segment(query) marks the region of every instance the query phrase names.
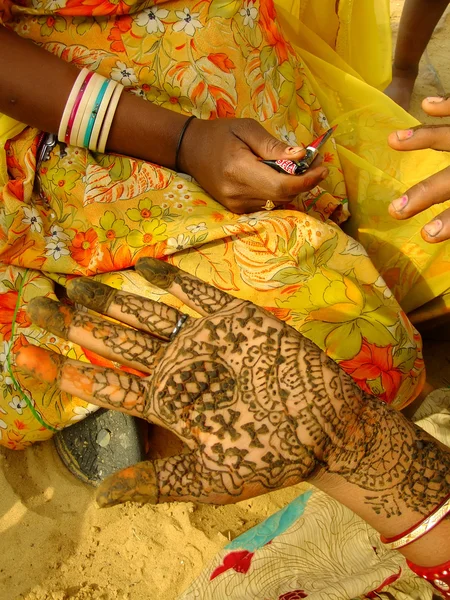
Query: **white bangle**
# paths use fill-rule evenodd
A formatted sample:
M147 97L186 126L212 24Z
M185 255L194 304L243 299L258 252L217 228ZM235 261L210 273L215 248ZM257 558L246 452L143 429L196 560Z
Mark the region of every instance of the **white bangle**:
M106 145L112 124L120 97L124 89L124 85L118 84L114 91L107 109L106 115L102 125L99 140L97 146L97 151L101 153L105 153Z
M89 149L94 152L97 151L97 144L99 140L101 130L108 108L110 101L115 90L118 84L115 80L110 80L97 113L97 115L91 135L89 143Z

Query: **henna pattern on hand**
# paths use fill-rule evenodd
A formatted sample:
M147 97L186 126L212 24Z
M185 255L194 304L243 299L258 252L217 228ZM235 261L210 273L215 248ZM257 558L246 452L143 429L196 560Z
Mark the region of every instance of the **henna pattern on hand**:
M307 479L320 470L336 475L366 491L366 502L377 513L389 516L400 514L404 506L426 515L449 494L450 486L450 456L427 434L391 408L361 391L346 373L312 342L276 318L248 302L232 298L168 264L146 259L139 267L153 284L168 290L177 285L209 317L189 320L173 340L164 344L140 331L126 330L109 322L100 324L85 313L63 312L54 320L53 328L66 335L68 323L90 330L91 335L123 361L140 362L153 374L147 379L140 379L128 373L97 369L89 365L73 368L64 367L64 377L76 384L81 376L89 379L97 399L107 406L131 410L170 429L184 441L191 453L151 464L152 474L133 475L115 483L113 498L118 498L122 489L125 499L145 497L141 490L133 494L128 489L131 480L142 487L156 478L162 499L188 498L202 501L240 499ZM178 312L130 294L101 291L94 304L104 312L106 303L159 336L166 334ZM89 282L89 298L97 298L95 290ZM48 317L49 303L42 304Z
M220 308L222 308L234 300L226 293L216 288L214 288L182 271L177 267L166 262L149 258L143 258L138 261L136 265L136 270L142 274L149 282L158 287L165 290L169 290L175 284L179 286L184 293L194 304L200 308L207 314L212 314Z

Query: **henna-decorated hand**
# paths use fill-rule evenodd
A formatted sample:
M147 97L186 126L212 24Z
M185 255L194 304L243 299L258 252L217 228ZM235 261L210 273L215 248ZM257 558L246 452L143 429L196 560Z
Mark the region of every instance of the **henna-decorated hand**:
M361 392L349 377L314 344L267 312L248 302L231 297L170 265L153 259L141 259L136 268L150 282L176 296L205 317L198 319L188 317L178 334L169 340L182 314L174 308L82 278L71 280L67 293L76 302L125 324L121 325L45 298L35 298L28 307L34 322L54 333L129 367L148 373L146 378L73 360L34 346L22 348L17 356L16 365L52 385L56 381L62 390L90 402L144 418L174 432L189 448L188 453L164 459L144 462L111 476L100 486L98 500L102 507L127 501L152 502L183 500L218 503L235 502L316 476L324 471L337 474L367 490L388 490L414 476L415 467L409 475L404 457L398 458L399 447L411 458L417 455L414 445L414 433L401 416Z

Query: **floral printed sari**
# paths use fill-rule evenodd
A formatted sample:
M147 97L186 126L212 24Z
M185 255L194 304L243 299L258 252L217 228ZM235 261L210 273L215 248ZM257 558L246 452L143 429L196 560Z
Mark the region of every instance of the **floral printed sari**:
M206 119L235 116L257 118L270 133L292 144L307 143L334 123L340 127L324 149L324 160L330 171L328 180L283 209L240 216L228 212L189 178L165 168L119 155L104 155L57 144L45 162L35 165L42 133L30 127L14 129L4 145L7 177L0 191L0 314L2 395L0 399L0 443L16 450L52 436L55 431L82 418L95 408L37 383L14 370L14 353L25 343L38 344L81 360L110 365L88 350L44 332L30 323L25 306L34 295L57 297L68 278L87 274L108 284L177 305L177 301L143 283L132 268L138 258L149 255L163 258L232 294L263 306L314 341L346 370L363 389L400 409L412 401L420 390L425 376L420 338L405 314L446 293L450 245L428 246L418 232L433 211L404 223L394 222L387 213L387 204L410 184L449 164L444 155L430 152L400 156L386 147L386 136L392 129L415 121L366 83L296 17L288 22L284 8L281 26L272 0L135 1L131 0L4 0L0 5L0 20L10 28L67 61L92 69L125 85L128 92L176 111ZM348 219L350 207L352 216L348 223L349 237L340 226Z

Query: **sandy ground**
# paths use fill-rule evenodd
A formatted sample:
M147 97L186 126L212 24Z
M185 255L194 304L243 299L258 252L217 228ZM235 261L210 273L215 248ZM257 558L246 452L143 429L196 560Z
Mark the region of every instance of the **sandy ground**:
M227 542L288 503L300 493L296 487L229 507L178 505L134 507L130 506L101 510L96 508L92 489L76 481L62 466L51 443L45 443L21 453L0 452L0 600L174 600L201 570L203 565ZM429 53L433 69L424 61L413 104L413 112L420 118L420 98L438 92L433 68L438 72L443 87L450 91L450 71L447 58L450 50L450 38L441 27L430 46ZM404 1L392 0L393 29L395 34ZM447 32L450 22L449 16L444 24Z

